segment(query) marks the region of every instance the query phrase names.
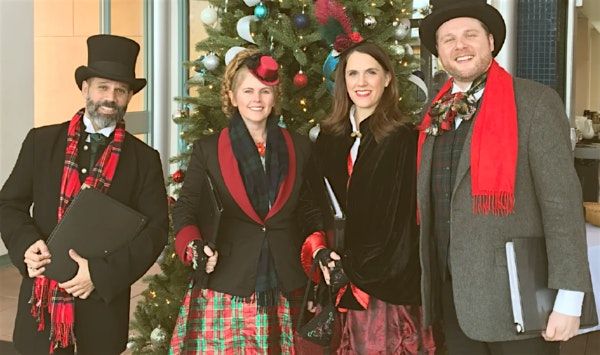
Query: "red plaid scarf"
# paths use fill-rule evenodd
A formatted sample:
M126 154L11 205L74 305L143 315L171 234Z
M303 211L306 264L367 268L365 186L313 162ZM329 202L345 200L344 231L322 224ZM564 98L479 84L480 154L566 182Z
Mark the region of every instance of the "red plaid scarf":
M489 69L481 106L474 124L471 145L471 175L473 207L473 212L480 214L508 215L514 211L514 193L518 147L517 113L512 75L501 68L494 59ZM432 118L428 112L419 127L420 131L418 143L417 170L420 166L422 147L427 135L427 129L431 126ZM452 87L452 78L443 86L433 102L437 101Z
M44 318L47 310L51 318L50 343L50 354L58 347L65 348L75 343L73 328L74 322L74 298L59 286L57 281L44 277L39 277L35 279L32 295L30 302L32 304L31 313L36 319L38 324L38 331L43 331L45 326ZM61 186L60 201L58 209L58 222L62 219L69 205L81 189L77 160L78 152L78 145L82 132L82 120L85 109L81 109L75 115L70 122L67 133L67 142ZM125 135L125 125L123 119L117 123L113 139L108 145L92 169L83 184L107 193L115 173Z

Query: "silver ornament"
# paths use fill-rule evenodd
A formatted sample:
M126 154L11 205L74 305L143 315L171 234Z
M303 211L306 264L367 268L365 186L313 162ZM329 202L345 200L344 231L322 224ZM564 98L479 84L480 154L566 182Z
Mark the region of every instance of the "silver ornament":
M393 21L393 26L395 27L394 36L396 40L401 40L405 38L410 32L411 27L410 20L405 18L398 21Z
M321 125L317 124L309 130L309 139L313 142L315 142L317 139L320 132L320 126Z
M219 65L219 58L213 53L209 53L211 54L206 55L202 61L203 64L206 69L211 71L216 69Z
M399 58L396 59L401 59L405 54L405 49L403 45L401 44L394 44L390 46L390 48L393 54Z
M404 47L406 55L411 56L415 55L414 54L413 48L409 44L405 44Z
M210 26L217 22L218 19L218 15L216 10L211 6L209 6L202 10L201 15L200 13L200 18L203 23L209 26Z
M158 345L165 342L167 335L165 331L159 326L154 329L153 330L150 335L150 339L153 345Z
M126 348L130 350L133 349L134 345L135 347L135 342L132 340L131 340L127 342L126 347Z
M370 29L372 29L376 27L377 23L377 21L375 17L371 15L368 15L367 17L366 15L363 21L364 26L365 26Z

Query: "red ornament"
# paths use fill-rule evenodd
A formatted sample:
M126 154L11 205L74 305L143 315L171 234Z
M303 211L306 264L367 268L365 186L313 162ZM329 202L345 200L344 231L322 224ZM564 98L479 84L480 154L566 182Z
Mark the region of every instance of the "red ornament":
M183 170L179 169L172 174L172 179L175 183L179 183L183 182L185 177L185 173Z
M306 74L301 70L297 73L296 73L293 79L293 83L295 87L300 88L305 87L308 83L308 78Z

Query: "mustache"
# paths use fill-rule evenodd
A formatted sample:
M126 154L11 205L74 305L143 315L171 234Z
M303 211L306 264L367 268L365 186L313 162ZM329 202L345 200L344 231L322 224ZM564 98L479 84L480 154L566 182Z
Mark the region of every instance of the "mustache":
M121 108L113 101L104 101L96 103L93 104L95 109L97 109L101 106L103 106L119 110Z

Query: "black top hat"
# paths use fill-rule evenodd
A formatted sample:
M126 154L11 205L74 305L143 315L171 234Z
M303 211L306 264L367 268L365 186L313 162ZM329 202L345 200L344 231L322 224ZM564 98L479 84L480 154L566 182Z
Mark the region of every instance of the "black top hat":
M494 38L494 49L492 53L494 57L498 54L504 42L506 34L506 27L503 19L500 13L492 6L487 4L486 0L431 0L432 12L422 20L419 29L419 34L421 42L433 55L438 56L438 52L436 46L436 33L439 27L444 23L449 20L460 17L469 17L477 19L484 23Z
M135 66L140 47L136 42L128 38L119 36L102 34L92 36L87 39L88 53L88 66L81 66L76 69L75 74L75 79L78 86L81 90L83 81L91 77L96 77L109 79L129 84L130 88L134 94L141 90L146 84L146 79L141 79L135 78Z

